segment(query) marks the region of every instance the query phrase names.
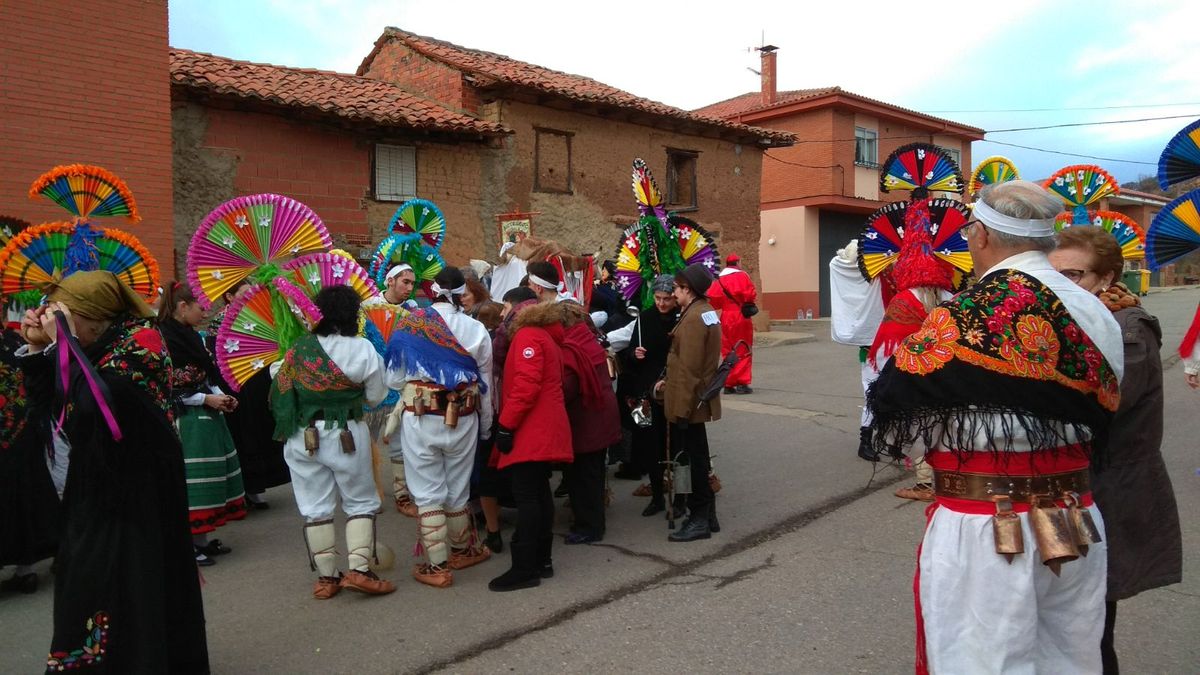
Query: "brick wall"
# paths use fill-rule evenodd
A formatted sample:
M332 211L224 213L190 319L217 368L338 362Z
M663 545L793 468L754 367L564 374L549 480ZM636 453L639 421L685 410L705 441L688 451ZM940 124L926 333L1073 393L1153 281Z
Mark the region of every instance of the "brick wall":
M372 250L386 234L388 224L400 202L377 202L372 199L371 150L377 139L351 131L267 113L210 107L179 98L174 108L175 200L175 244L180 262L184 261L189 241L204 216L222 202L238 195L271 192L287 195L310 206L322 218L337 244L357 255L365 245ZM479 211L481 145L426 143L400 137L380 139L388 143L417 146L417 194L436 203L447 217L449 234L442 255L458 266L482 254L482 224Z
M168 73L167 4L165 0L97 0L48 5L34 0L6 0L0 3L0 23L5 37L0 42L0 139L0 212L35 222L66 219L67 213L46 199L28 200L27 189L39 175L59 164L87 163L100 165L126 180L144 220L135 226L122 219L103 219L100 223L130 230L158 258L164 276L172 274L171 261L172 240L171 133Z
M743 267L757 278L759 231L758 194L761 184L762 152L751 146L678 133L525 103L504 101L499 115L514 132L501 151L487 161L503 167L505 193L493 196L494 214L513 209L540 212L534 219L535 236L554 239L578 253L599 252L602 258L615 257L620 232L636 218L637 210L631 187L632 161L639 157L647 162L662 192L667 190L667 148L699 152L696 166L698 210L681 212L718 236L721 254L737 251L743 257ZM533 191L535 127L571 132L571 195ZM496 241L495 228L491 228L489 242Z
M474 90L465 84L461 72L413 51L399 41L392 40L383 46L373 60L365 76L401 84L409 91L429 98L451 108L473 111L479 110L480 100Z

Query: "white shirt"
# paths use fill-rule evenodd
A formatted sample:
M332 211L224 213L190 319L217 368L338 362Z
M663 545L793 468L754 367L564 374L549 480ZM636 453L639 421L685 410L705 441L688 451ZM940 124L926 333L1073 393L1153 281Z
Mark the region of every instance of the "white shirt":
M318 336L318 340L324 350L350 381L363 384L367 406L375 406L384 399L388 393L384 377L386 371L383 359L377 352L369 340L355 336L328 335L330 336Z
M480 376L480 382L490 389L494 384L492 376L492 348L491 337L482 323L470 317L450 303L439 301L430 306L438 312L462 347L471 355L478 365ZM386 385L394 389L401 390L407 381L417 379L433 382L433 378L418 366L415 371L409 372L391 370L387 371ZM479 407L481 438L489 438L494 413L491 396L482 394L479 398Z

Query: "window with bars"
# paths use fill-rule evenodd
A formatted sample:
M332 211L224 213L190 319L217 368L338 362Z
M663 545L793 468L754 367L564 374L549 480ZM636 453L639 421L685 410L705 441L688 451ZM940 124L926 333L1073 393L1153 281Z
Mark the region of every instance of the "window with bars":
M668 164L667 179L667 204L677 210L698 209L697 180L697 170L698 152L686 150L667 149Z
M878 167L878 131L861 127L855 127L855 164L872 168Z
M401 202L417 197L416 176L416 147L376 144L374 154L374 196L376 200Z

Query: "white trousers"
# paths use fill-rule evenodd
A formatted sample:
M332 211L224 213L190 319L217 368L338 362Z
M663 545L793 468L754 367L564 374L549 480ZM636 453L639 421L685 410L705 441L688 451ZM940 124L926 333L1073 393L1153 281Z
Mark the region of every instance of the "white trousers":
M469 499L470 483L479 431L478 414L461 416L455 429L445 425L443 416L431 415L418 416L406 411L401 419L399 435L405 464L405 475L411 497L418 507L441 506L450 509L457 509L466 505Z
M340 440L341 428L326 428L326 422L315 422L320 436L320 446L317 452L310 456L304 446L304 433L301 429L286 441L283 453L290 470L297 507L309 523L332 518L340 496L343 510L347 516L374 514L381 506L374 479L369 430L365 422L355 420L348 423L357 448L354 453L343 453Z
M1003 673L1007 675L1064 675L1102 672L1100 642L1104 625L1107 564L1106 542L1090 546L1087 556L1062 565L1060 577L1042 564L1028 514L1020 514L1025 553L1016 555L1011 565L995 551L991 516L959 513L939 506L928 525L919 557L919 592L930 673ZM1099 510L1094 506L1089 508L1102 539L1107 539Z

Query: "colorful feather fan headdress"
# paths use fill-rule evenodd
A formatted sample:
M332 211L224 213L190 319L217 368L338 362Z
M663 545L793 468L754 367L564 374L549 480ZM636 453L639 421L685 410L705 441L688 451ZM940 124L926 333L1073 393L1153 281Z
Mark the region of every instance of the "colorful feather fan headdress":
M0 296L15 297L24 305L37 304L46 285L80 271L110 270L147 301L154 302L158 296L159 274L157 262L135 236L116 228L96 226L90 221L95 218L122 216L134 224L141 219L129 188L120 178L100 167L79 164L57 167L39 177L30 187L29 198L46 197L75 216L70 222L54 222L26 228L10 234L0 253Z

